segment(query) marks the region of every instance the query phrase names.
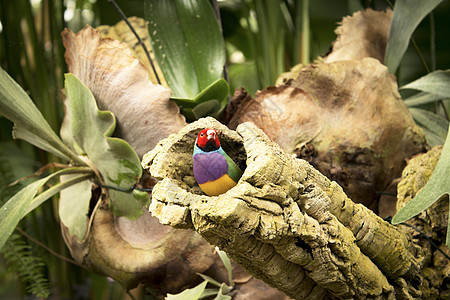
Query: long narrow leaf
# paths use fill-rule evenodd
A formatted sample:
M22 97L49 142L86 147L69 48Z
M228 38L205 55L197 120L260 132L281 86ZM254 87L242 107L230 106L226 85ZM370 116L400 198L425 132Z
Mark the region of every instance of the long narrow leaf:
M4 70L0 68L0 114L4 116L15 123L15 136L22 139L51 153L66 160L72 160L81 165L85 165L60 139L52 129L32 101L25 92Z
M448 134L439 160L430 178L424 187L418 192L416 196L397 212L392 221L393 224L397 224L405 221L413 217L428 208L435 202L445 195L450 195L450 180L448 180L448 176L450 173L450 134ZM450 248L450 240L449 227L447 230L447 239L446 243Z
M435 94L425 93L427 92L422 92L403 100L405 101L406 106L410 107L417 106L430 103L436 102L443 99L448 98L443 96Z
M173 97L193 99L204 89L221 77L225 60L225 48L219 25L209 1L205 0L188 1L184 0L169 1L161 0L145 0L145 10L153 49L157 61L169 86L173 92Z
M448 70L439 70L428 74L400 88L402 89L413 89L439 95L446 98L450 98L450 69Z
M390 30L385 57L385 63L388 67L390 72L395 73L408 46L412 34L423 18L427 15L439 4L444 0L396 0Z
M231 262L229 258L225 252L216 247L215 249L219 256L227 271L229 282L230 286L234 286L234 283L232 277L232 269Z
M409 108L410 111L414 119L421 125L426 128L430 131L435 135L441 139L439 144L443 144L446 138L449 122L445 119L436 114L426 110L417 108ZM430 141L426 135L426 137L428 142ZM430 143L430 147L435 145Z
M46 177L36 181L28 185L8 200L0 209L0 226L1 230L0 241L0 250L19 222L26 214L30 212L30 207L35 207L53 195L52 192L45 193L45 195L35 199L35 195L42 186L51 179L62 174L85 173L90 171L86 168L71 168L69 169L64 169L54 173ZM56 192L56 189L52 190Z
M25 215L29 213L45 201L51 197L64 190L72 186L81 182L87 181L88 179L93 177L93 173L89 172L91 173L86 174L78 175L80 174L75 175L69 180L56 184L39 195L32 200L25 214ZM70 175L65 175L68 176Z

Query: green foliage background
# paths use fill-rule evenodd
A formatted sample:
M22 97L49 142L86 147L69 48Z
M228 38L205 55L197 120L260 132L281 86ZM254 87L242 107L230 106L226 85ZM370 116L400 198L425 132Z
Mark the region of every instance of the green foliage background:
M307 14L295 9L302 6L302 0L263 1L229 0L220 2L223 31L226 43L228 67L231 89L242 86L252 93L261 88L273 84L279 72L285 71L303 59L312 60L318 56L326 54L336 36L334 32L338 22L345 16L365 7L384 9L389 6L389 1L329 0L309 1L309 10ZM43 0L39 1L23 0L0 0L0 65L19 83L35 102L52 128L58 133L63 115L63 107L61 94L66 68L60 34L65 26L77 32L86 24L96 25L113 25L121 19L108 0ZM0 298L18 298L32 293L45 298L49 293L58 298L99 299L120 299L124 292L116 283L86 271L71 260L60 233L57 211L57 199L55 198L34 211L23 220L8 242L0 258ZM450 1L444 1L428 16L422 21L413 35L420 57L412 43L408 48L397 72L399 86L404 85L436 69L450 69L450 42L448 38L450 25ZM33 178L9 188L8 184L33 172L50 162L58 162L58 159L19 140L11 140L12 123L0 115L0 205ZM144 0L118 0L117 2L127 16L144 16ZM422 104L420 108L445 116L443 106L449 107L448 99L443 105L434 102ZM266 32L250 32L251 22L246 22L252 10L257 13L258 28L269 28ZM306 16L309 20L309 39L301 44L302 21ZM402 96L407 97L415 93L409 90L401 90ZM265 54L257 49L268 49ZM8 267L5 258L10 262Z

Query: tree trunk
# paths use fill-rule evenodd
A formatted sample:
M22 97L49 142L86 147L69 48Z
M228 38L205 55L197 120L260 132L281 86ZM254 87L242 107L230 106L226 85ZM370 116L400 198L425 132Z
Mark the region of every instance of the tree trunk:
M174 135L162 141L143 158L142 165L155 177L162 180L154 187L150 210L161 222L178 228L192 228L210 243L218 246L250 273L295 299L386 299L437 298L445 296L444 286L448 280L450 267L443 255L431 248L430 244L409 227L391 225L360 204L353 203L337 183L328 179L304 160L297 159L285 152L252 123L242 123L234 132L210 117L190 124ZM216 197L209 197L203 194L194 179L192 169L192 150L196 135L200 130L209 127L216 128L225 151L246 170L237 185L227 192ZM442 209L440 218L428 220L434 226L445 229L448 209ZM436 205L446 206L449 201L439 201ZM445 245L442 250L449 252Z

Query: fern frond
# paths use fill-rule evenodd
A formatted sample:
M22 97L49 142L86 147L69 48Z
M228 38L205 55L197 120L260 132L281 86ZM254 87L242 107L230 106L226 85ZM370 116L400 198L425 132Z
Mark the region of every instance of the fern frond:
M46 269L45 264L42 259L34 254L31 246L26 243L20 234L15 232L11 236L2 249L2 253L6 260L10 270L16 272L20 279L26 286L27 292L39 298L47 298L50 294L50 285L45 273Z
M27 292L39 298L47 298L50 294L50 285L46 275L46 267L43 259L38 256L25 238L21 234L14 232L10 237L0 252L4 257L10 270L18 275L20 279L26 287ZM7 199L23 187L26 183L22 182L12 187L8 187L8 184L32 171L31 164L33 161L27 158L15 144L2 142L0 145L0 175L0 205Z

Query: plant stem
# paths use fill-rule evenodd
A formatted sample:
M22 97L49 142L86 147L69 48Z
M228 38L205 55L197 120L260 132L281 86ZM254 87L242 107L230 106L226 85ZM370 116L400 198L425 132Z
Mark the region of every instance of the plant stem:
M19 227L16 227L16 230L20 233L26 238L32 242L36 244L47 251L51 254L57 258L69 263L74 264L72 265L80 266L76 261L61 255L54 251L43 243L42 243L29 235L23 230Z
M417 43L416 43L414 38L411 38L411 42L416 52L419 57L419 58L427 73L430 73L430 70L419 48L418 47Z
M119 14L120 14L122 18L128 26L137 39L141 46L142 46L145 53L149 61L153 71L156 79L159 85L160 84L161 86L161 82L154 65L147 48L142 40L135 30L131 23L128 20L128 19L124 13L118 5L114 0L108 0L114 7Z
M435 38L435 24L434 15L432 11L429 15L430 23L430 48L431 56L430 54L431 66L431 70L434 71L436 70L436 57Z
M309 0L302 0L302 29L301 56L301 63L306 66L309 62L310 52L310 31L309 10Z

